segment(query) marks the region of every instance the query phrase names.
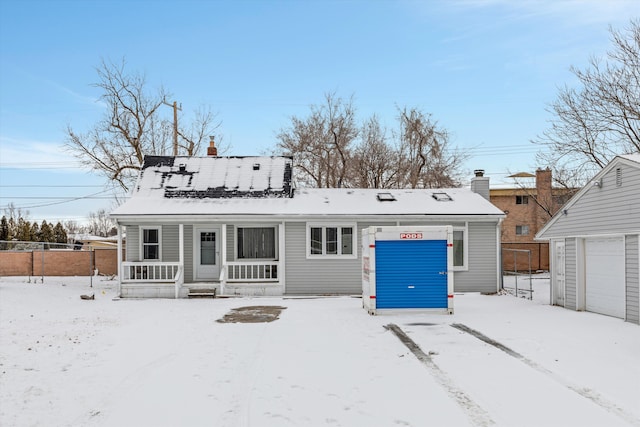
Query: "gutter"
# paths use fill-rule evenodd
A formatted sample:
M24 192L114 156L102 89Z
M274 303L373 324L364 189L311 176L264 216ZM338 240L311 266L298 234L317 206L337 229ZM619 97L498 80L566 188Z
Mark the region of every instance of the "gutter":
M263 220L268 218L279 221L334 220L338 218L342 220L345 219L365 221L377 220L396 221L400 218L407 221L435 221L440 220L445 221L486 220L490 220L498 222L504 220L505 214L387 214L376 214L374 215L362 214L267 214L255 213L257 214L225 214L221 215L209 214L154 214L132 215L111 215L118 222L130 221L143 222L160 222L164 221L179 222L195 222L228 221L230 217L235 221L254 221L258 218Z

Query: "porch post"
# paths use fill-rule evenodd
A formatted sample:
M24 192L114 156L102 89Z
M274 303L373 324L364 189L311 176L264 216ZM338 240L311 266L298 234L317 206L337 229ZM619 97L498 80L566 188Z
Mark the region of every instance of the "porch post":
M221 237L220 241L221 249L220 269L221 269L219 277L220 279L220 294L224 296L225 288L226 278L227 248L227 229L226 224L221 224Z
M175 298L177 299L179 296L179 292L182 281L183 283L184 271L184 224L180 222L179 227L179 270L180 272L179 277L180 279L175 282Z
M122 278L123 271L122 270L122 225L117 221L117 263L118 285L118 297L122 296L121 290Z

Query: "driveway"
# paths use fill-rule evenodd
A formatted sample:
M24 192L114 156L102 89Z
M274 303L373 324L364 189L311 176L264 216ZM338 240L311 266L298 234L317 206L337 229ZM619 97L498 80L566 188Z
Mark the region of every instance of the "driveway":
M116 300L114 282L94 282L91 289L83 278L50 279L41 285L8 278L0 278L0 425L27 426L327 426L514 426L640 426L640 363L640 327L616 319L588 313L578 313L507 295L455 295L455 314L404 312L370 316L361 307L361 299L349 297L305 298L235 298L207 300ZM278 313L263 322L220 322L243 307L255 307L240 313ZM95 300L81 300L80 294L95 293Z

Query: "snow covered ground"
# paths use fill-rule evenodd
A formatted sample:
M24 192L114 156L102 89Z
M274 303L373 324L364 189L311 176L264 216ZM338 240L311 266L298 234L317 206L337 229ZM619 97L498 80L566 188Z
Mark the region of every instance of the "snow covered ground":
M213 300L117 300L115 282L93 277L93 288L89 278L45 277L44 284L23 278L0 277L0 426L401 426L640 426L640 327L618 319L549 306L548 278L535 276L533 300L504 295L455 294L455 315L406 311L369 317L358 298L221 298ZM270 323L217 323L230 309L253 305L285 306L278 320ZM403 344L390 325L405 334L408 344ZM95 300L82 300L79 295L95 293Z

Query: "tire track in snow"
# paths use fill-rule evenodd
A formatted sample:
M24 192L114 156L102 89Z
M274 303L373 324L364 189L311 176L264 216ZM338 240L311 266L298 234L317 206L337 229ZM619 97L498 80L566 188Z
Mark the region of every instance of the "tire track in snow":
M414 356L428 368L438 384L442 386L452 399L454 399L468 416L473 425L480 427L495 425L495 423L488 413L471 399L464 391L457 387L454 383L435 363L432 358L421 349L401 328L394 324L389 324L383 327L396 335L400 340L414 355Z
M602 396L598 393L590 389L574 384L557 374L551 371L510 348L463 324L451 324L452 327L473 336L482 341L498 349L519 360L534 369L550 377L562 385L593 402L609 412L613 413L627 422L635 426L640 426L640 421L634 416Z

